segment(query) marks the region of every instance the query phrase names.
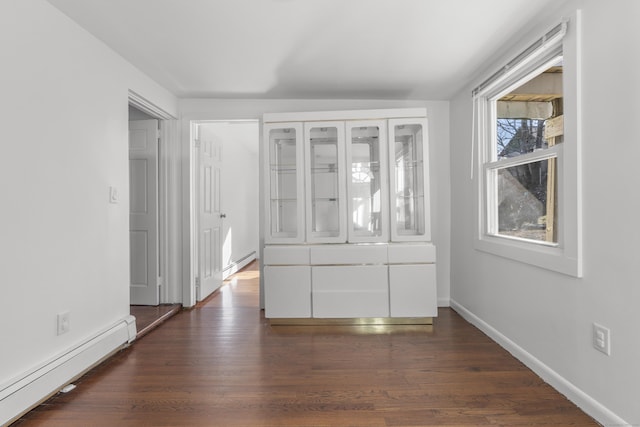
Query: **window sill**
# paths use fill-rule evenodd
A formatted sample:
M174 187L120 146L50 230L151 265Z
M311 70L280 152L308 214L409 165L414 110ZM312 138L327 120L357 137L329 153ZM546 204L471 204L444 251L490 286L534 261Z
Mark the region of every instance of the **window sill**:
M582 278L582 264L577 256L571 256L567 254L564 248L557 246L552 246L523 241L519 240L486 235L476 240L474 245L475 249L505 258L517 261L552 271L578 278Z

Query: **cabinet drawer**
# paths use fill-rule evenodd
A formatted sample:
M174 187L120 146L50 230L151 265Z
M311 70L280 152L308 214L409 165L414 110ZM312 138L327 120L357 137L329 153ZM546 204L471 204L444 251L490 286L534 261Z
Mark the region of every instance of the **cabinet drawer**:
M389 317L388 300L388 296L387 292L377 292L373 291L361 292L324 292L320 291L313 294L313 318L354 318L385 317Z
M311 265L346 265L353 264L357 265L364 264L387 264L387 252L386 245L381 245L353 244L351 245L332 245L311 247L310 254Z
M312 295L313 317L322 318L389 317L388 288L388 271L386 266L321 266L312 268Z
M388 247L388 259L390 264L428 263L436 263L436 254L435 245L428 243L423 244L417 243L414 244L410 243L405 244L390 244Z
M309 265L309 247L305 246L285 245L281 246L265 246L263 257L264 259L264 265Z

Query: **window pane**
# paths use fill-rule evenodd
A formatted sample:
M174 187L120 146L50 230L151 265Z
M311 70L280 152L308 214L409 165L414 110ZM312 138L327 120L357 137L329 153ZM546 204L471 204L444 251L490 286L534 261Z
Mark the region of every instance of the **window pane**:
M557 64L534 76L529 80L511 91L497 100L496 107L497 113L495 151L498 159L514 157L548 147L562 142L563 136L563 121L562 64L560 60Z
M508 236L551 243L557 243L557 232L556 228L557 216L555 208L556 202L557 176L556 172L557 162L555 157L551 159L533 162L497 170L497 192L498 234Z

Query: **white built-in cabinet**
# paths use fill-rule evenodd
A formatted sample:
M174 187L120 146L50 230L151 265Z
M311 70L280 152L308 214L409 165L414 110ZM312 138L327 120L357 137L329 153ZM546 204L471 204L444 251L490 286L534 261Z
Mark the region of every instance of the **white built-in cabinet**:
M265 114L263 118L265 163L266 222L265 226L264 271L265 315L272 319L303 318L424 318L437 316L435 252L430 233L429 168L426 110L422 109L398 109L301 113Z

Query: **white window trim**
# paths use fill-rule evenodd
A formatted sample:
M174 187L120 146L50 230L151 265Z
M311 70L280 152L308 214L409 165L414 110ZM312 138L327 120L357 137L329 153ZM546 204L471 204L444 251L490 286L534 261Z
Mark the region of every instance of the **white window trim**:
M510 73L508 66L492 76L490 84L483 84L474 91L474 135L479 143L473 149L476 155L475 167L476 193L475 249L542 268L576 277L582 277L582 207L581 134L581 121L580 108L581 104L580 33L580 10L568 19L564 36L524 60L528 63ZM562 46L563 63L564 119L565 129L564 142L552 148L500 162L500 169L513 161L513 165L534 160L538 155L542 159L556 156L558 164L558 240L557 245L489 234L487 216L487 174L496 169L495 154L491 151L492 128L487 128L488 118L492 105L490 101L498 92L498 87L503 92L543 65L540 61L548 60L549 52Z

